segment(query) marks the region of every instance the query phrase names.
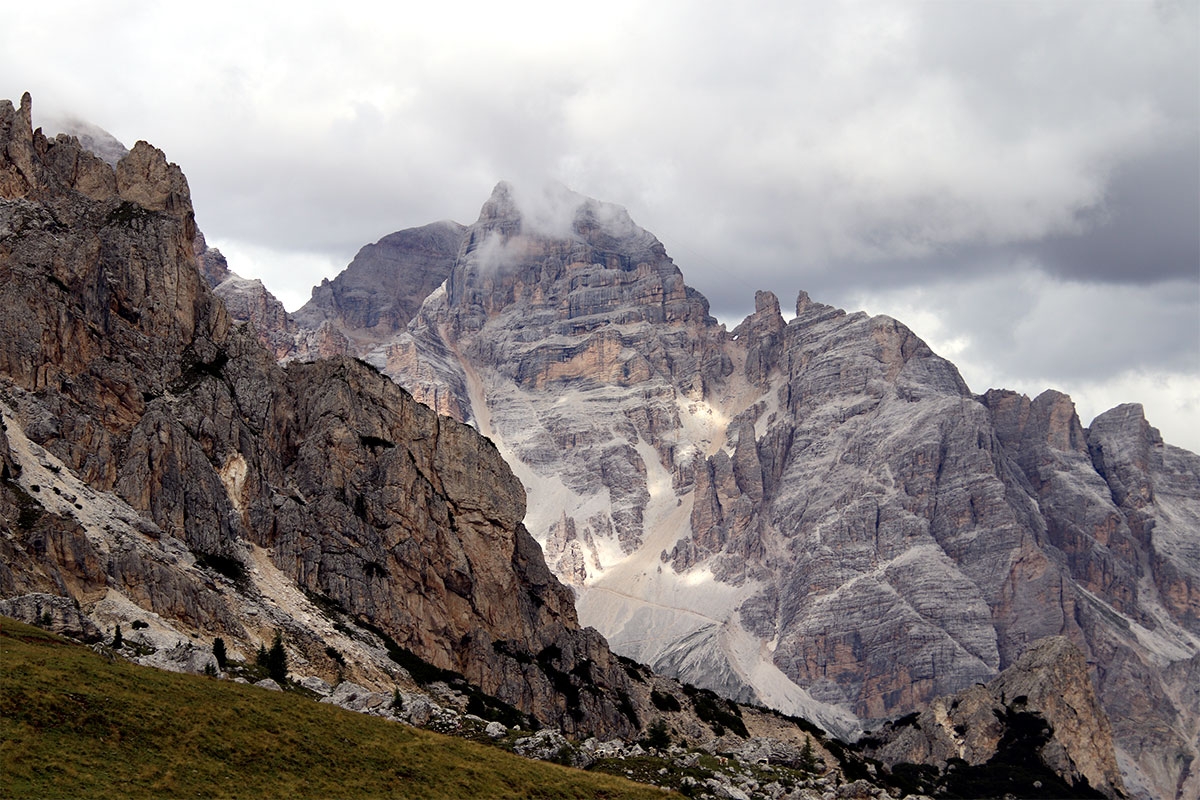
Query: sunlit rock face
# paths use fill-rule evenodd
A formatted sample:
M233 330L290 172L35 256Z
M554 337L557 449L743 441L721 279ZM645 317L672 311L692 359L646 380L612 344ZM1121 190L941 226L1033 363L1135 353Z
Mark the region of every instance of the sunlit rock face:
M716 322L659 242L619 208L555 187L528 194L501 183L460 239L452 268L402 332L387 340L361 336L351 349L441 412L468 422L494 441L529 493L525 522L561 580L574 586L581 621L599 628L618 651L697 684L815 718L837 732L853 732L861 720L900 714L998 674L1044 636L1064 635L1083 648L1118 740L1118 753L1133 793L1191 781L1199 707L1185 688L1197 669L1196 588L1200 480L1196 455L1163 444L1136 407L1116 409L1084 430L1068 397L1051 391L1035 399L998 390L976 397L951 365L895 319L843 312L801 295L787 318L774 294L759 292L755 312L731 332Z

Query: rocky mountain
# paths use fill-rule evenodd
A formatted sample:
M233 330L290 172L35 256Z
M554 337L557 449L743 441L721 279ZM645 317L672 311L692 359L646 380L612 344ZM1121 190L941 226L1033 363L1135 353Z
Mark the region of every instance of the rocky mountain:
M430 407L471 424L493 441L529 494L525 522L557 575L574 588L580 620L601 630L616 651L694 684L805 716L843 735L997 677L1048 636L1065 636L1083 652L1101 705L1111 720L1127 789L1139 796L1197 796L1200 669L1200 457L1164 443L1136 405L1115 408L1083 428L1068 397L1052 391L1033 399L997 389L975 396L953 367L897 320L834 309L800 294L790 319L771 293L757 293L755 312L730 332L717 322L659 243L619 208L554 187L530 196L502 183L462 235L445 282L429 293L405 329L387 337L399 317L369 312L396 291L345 275L341 297L324 285L315 290L310 317L343 333L351 353L375 365ZM413 289L431 282L428 257L413 266ZM405 286L403 258L393 261L387 287Z
M448 276L456 258L464 227L448 220L419 228L397 232L361 249L345 270L332 281L326 280L312 290L312 299L294 314L297 328L317 332L317 342L341 341L345 352L356 352L392 337L405 329L427 295L436 289ZM313 349L314 341L307 339L296 343L296 355L301 358L327 355L328 347Z
M29 95L17 107L0 102L0 401L2 408L0 511L0 593L7 613L48 620L83 634L139 621L138 641L148 655L186 668L190 658L211 659L210 642L220 635L234 657L248 657L277 631L285 632L292 663L311 675L349 677L387 692L404 673L388 654L407 653L435 667L460 673L483 692L566 731L630 737L638 731L637 709L650 710L649 689L633 679L597 632L579 626L571 593L552 576L524 525L525 493L492 444L466 425L437 415L365 364L345 358L281 367L249 326L236 326L198 268L194 219L186 179L158 150L141 141L112 168L65 134L51 140L31 128Z
M731 332L715 321L658 242L619 208L555 188L531 197L501 183L471 226L442 223L385 237L291 317L259 283L240 280L197 231L182 172L143 141L111 167L72 138L32 131L29 97L0 108L0 611L90 639L130 629L139 661L195 671L211 660L216 635L241 659L282 631L296 674L342 684L338 698L383 697L412 677L403 667L457 672L478 691L572 735L635 737L651 719L724 752L800 753L805 729L776 715L735 707L617 657L610 648L702 687L806 717L846 736L883 719L939 706L939 698L986 683L971 716L946 714L978 743L954 757L945 738L914 739L898 721L874 737L882 768L904 773L913 757L936 769L984 766L1027 745L1069 787L1086 780L1109 795L1194 796L1200 674L1197 598L1200 465L1196 456L1164 444L1136 406L1115 409L1083 429L1064 395L971 394L955 370L894 319L844 313L801 296L789 321L772 294L758 293L755 312Z
M261 280L244 278L230 270L227 260L220 250L209 247L203 233L197 230L193 243L193 249L200 272L216 296L221 299L235 324L248 324L263 346L277 359L287 358L296 348L298 328L281 302L268 291Z

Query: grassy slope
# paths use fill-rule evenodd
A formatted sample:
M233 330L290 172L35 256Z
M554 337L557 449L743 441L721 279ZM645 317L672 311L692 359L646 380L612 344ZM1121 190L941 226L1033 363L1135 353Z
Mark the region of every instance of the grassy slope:
M197 676L173 674L103 657L38 629L5 619L0 620L0 796L8 798L108 797L335 798L401 797L424 798L661 798L663 791L611 777L526 760L493 748L414 729L295 696Z

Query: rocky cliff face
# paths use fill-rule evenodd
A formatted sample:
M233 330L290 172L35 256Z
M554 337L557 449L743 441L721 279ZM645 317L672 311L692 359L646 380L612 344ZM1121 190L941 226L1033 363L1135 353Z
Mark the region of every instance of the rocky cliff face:
M298 328L280 301L269 292L260 280L243 278L229 269L227 260L220 250L209 247L203 234L197 231L192 245L200 272L216 296L222 300L227 312L235 324L249 324L263 345L277 359L286 358L296 350Z
M524 526L524 493L494 446L466 425L438 416L366 365L347 358L281 369L251 328L235 326L197 267L194 223L186 179L159 151L141 141L113 169L65 135L51 141L31 129L28 94L18 108L0 102L0 391L4 420L0 595L15 599L6 608L43 607L18 598L46 594L66 597L101 625L149 617L150 634L185 640L225 636L233 654L248 655L277 628L287 631L294 662L387 686L399 672L381 653L377 630L436 666L457 670L485 691L564 729L628 735L635 731L634 707L646 702L598 633L579 628L571 594L551 575ZM329 649L350 655L347 664L335 665Z
M952 696L937 698L926 710L888 725L876 735L863 740L869 752L894 770L898 764L926 764L953 771L956 763L974 766L997 765L997 772L1012 772L1014 757L1044 764L1074 792L1097 787L1110 797L1122 796L1123 789L1107 720L1096 699L1082 652L1065 637L1046 637L1031 647L1011 666L987 684L977 684Z
M357 351L429 405L472 424L494 441L530 495L525 521L558 576L575 587L581 619L602 631L618 651L690 682L808 716L844 734L866 720L898 715L997 675L1046 636L1066 636L1084 650L1116 736L1130 791L1165 795L1193 791L1200 707L1190 689L1200 648L1195 612L1200 472L1196 455L1163 444L1135 406L1116 409L1083 429L1068 398L1052 391L1033 400L1007 391L972 394L953 367L896 320L831 309L801 293L792 319L785 319L773 294L758 293L755 312L731 332L718 325L654 237L634 224L623 210L558 189L530 199L501 183L465 233L446 284L430 293L405 332Z

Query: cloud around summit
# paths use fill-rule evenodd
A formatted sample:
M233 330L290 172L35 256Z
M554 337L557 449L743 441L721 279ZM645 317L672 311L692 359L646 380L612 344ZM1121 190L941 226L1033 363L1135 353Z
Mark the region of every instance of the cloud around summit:
M312 286L346 266L358 248L393 231L449 217L469 224L499 179L534 187L552 178L585 195L626 206L635 222L655 234L719 317L733 322L753 310L754 289L773 289L786 309L801 288L820 301L897 316L962 368L973 391L999 385L1034 392L1054 386L1073 395L1087 424L1101 402L1141 400L1169 440L1200 450L1200 433L1189 434L1200 406L1200 19L1197 1L1057 3L948 3L614 2L599 7L538 2L425 6L292 4L284 14L271 4L215 2L200 9L167 4L62 2L51 8L8 9L0 34L0 95L14 99L31 90L35 117L65 111L90 120L129 144L147 138L181 166L191 183L199 225L243 276L259 277L294 309Z

